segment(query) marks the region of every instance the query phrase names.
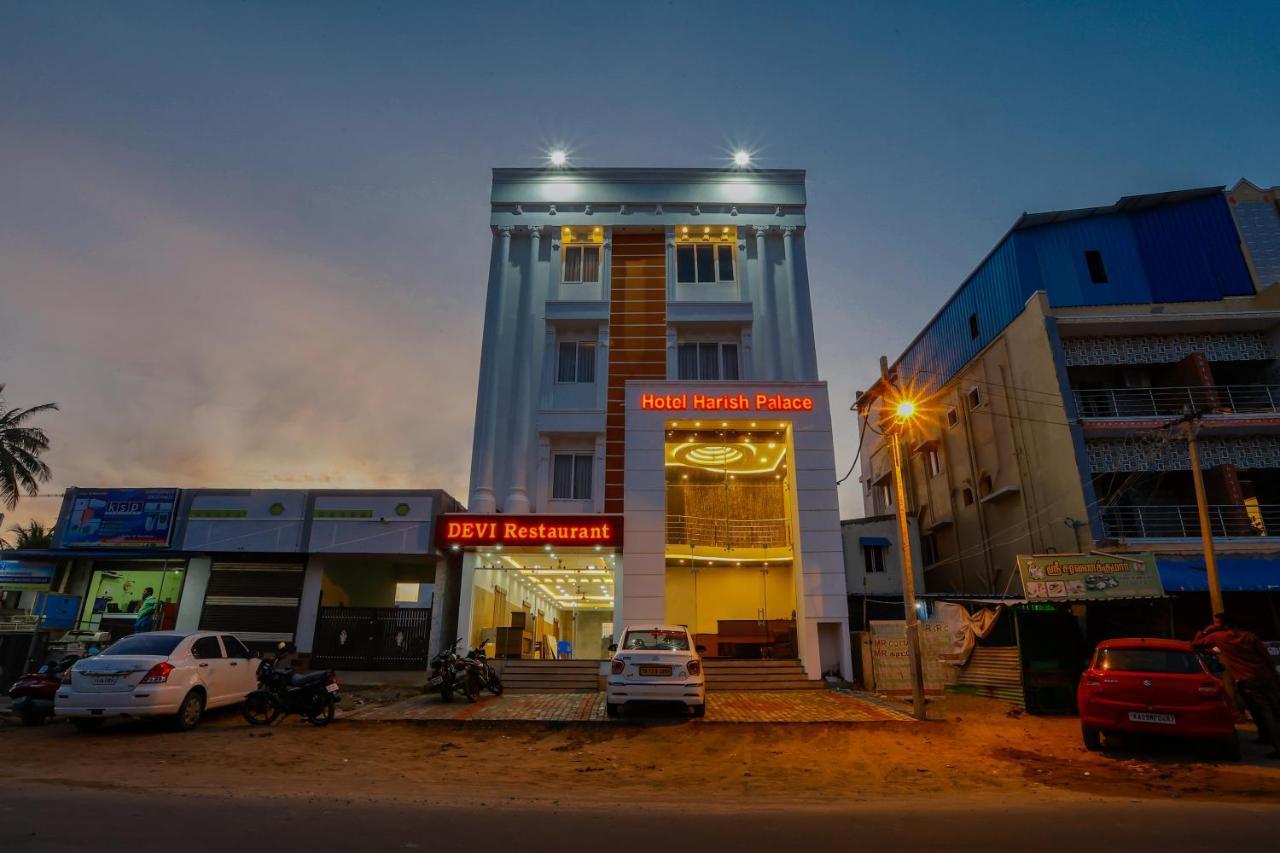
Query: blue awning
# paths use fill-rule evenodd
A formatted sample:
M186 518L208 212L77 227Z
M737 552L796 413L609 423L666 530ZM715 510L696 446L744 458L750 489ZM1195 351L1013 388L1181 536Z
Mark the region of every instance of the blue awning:
M859 537L859 544L864 547L887 547L892 545L891 540L884 537Z
M1220 587L1225 592L1280 591L1280 558L1218 557L1217 561ZM1207 574L1203 558L1172 558L1158 557L1157 563L1162 582L1166 592L1204 592L1208 591Z

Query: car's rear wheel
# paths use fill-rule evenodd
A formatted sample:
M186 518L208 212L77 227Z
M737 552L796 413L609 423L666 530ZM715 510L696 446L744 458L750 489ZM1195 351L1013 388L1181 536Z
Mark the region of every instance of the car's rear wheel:
M41 725L44 721L46 716L45 712L34 708L24 707L19 714L22 725L30 727Z
M102 728L105 720L101 718L94 718L73 718L72 723L76 730L84 733L95 732Z
M172 719L172 727L177 731L189 731L197 725L203 713L205 705L205 698L199 690L192 690L184 698L177 712Z
M705 703L697 705L691 707L692 716L696 718L701 718L705 716L706 707Z
M620 715L622 704L614 703L610 703L606 702L606 712L607 716L616 718Z
M1102 747L1102 731L1096 727L1082 726L1082 738L1086 749L1090 751L1099 751Z

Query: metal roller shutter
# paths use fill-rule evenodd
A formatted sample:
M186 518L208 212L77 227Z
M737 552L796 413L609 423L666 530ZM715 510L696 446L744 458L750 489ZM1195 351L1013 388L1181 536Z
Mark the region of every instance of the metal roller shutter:
M213 562L200 622L200 629L233 633L246 643L273 643L281 641L293 641L297 622L299 601L303 584L304 570L302 564L276 563Z

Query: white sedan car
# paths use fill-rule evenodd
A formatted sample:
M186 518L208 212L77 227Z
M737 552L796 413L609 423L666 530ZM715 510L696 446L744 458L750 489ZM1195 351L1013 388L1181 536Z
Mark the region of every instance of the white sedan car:
M80 660L63 674L63 683L56 694L54 716L67 717L82 732L99 728L110 716L169 717L177 730L188 730L197 724L205 709L243 702L246 694L257 688L257 661L240 640L229 634L206 632L191 633L157 632L126 636L94 656Z
M617 716L627 703L633 701L656 701L679 702L690 708L694 716L701 717L705 712L705 677L698 648L694 646L688 630L684 626L653 625L626 627L620 644L610 648L614 651L606 687L606 710L609 716Z

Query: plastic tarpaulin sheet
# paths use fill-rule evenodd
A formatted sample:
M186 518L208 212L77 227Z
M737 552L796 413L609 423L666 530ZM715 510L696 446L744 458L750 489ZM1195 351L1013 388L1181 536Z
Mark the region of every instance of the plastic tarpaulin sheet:
M961 604L949 602L935 602L934 607L934 620L946 625L946 633L949 640L949 649L941 658L947 663L959 666L966 664L978 638L984 638L990 634L996 623L1003 606L983 608L971 613Z

